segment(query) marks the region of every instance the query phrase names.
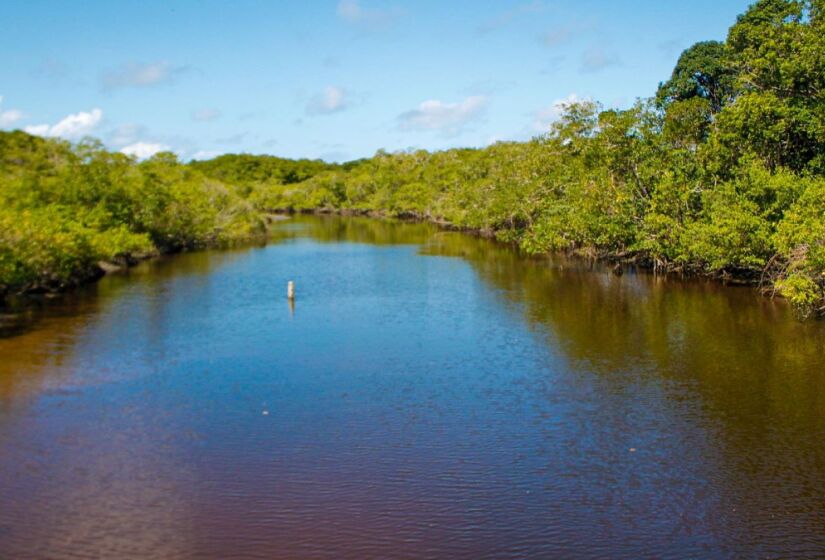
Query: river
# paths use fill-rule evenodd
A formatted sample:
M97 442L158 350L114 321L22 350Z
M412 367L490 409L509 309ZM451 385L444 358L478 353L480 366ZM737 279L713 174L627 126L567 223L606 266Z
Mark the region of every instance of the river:
M185 254L151 261L59 298L4 314L0 320L0 558L176 558L369 559L825 557L825 322L796 322L784 303L759 297L754 290L631 272L618 277L597 264L557 257L525 258L504 245L427 225L350 218L299 217L279 223L268 245ZM285 298L287 281L296 281L294 307Z

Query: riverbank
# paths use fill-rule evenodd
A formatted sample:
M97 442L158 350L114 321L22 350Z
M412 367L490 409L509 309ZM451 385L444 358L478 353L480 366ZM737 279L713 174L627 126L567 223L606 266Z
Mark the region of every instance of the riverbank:
M643 251L612 251L591 247L560 249L553 252L526 252L530 256L549 255L555 253L560 253L566 256L602 262L612 266L615 274L622 274L623 267L632 267L658 274L663 274L686 278L702 278L717 281L724 284L739 285L765 288L765 276L759 271L744 269L734 269L718 271L707 271L698 266L668 264L657 261L652 255ZM454 231L493 240L511 246L513 250L522 252L518 238L514 239L506 230L501 230L457 225L447 220L420 213L406 211L398 213L373 210L324 208L314 209L299 209L281 208L272 211L278 215L284 216L299 215L313 215L320 216L329 215L363 217L382 220L394 220L429 223L449 231ZM782 294L770 289L764 289L762 293L775 297L783 298Z
M234 240L230 243L208 243L197 247L123 255L109 261L98 261L67 281L50 283L38 282L4 294L0 291L0 308L10 308L12 301L17 305L32 297L52 297L98 281L106 275L122 273L144 261L161 257L173 256L194 251L208 251L257 242L266 242L273 228L280 222L297 215L360 217L376 220L428 223L444 230L489 239L529 256L550 255L551 253L525 253L520 247L519 241L490 228L479 228L457 225L447 220L420 213L407 211L396 213L384 211L357 209L338 209L328 208L304 209L279 208L263 214L261 218L266 228L266 232ZM649 254L641 252L615 252L600 250L591 247L555 251L566 256L606 264L614 274L621 275L628 269L639 270L681 278L702 278L728 285L737 285L753 287L755 297L761 292L762 296L783 298L782 294L764 285L764 279L752 271L731 271L708 273L697 267L660 266Z
M108 271L128 267L148 257L206 247L218 247L263 234L265 227L262 211L250 201L251 190L222 182L179 162L174 154L162 153L142 162L119 153L107 151L100 143L90 140L73 144L55 139L45 139L20 131L0 132L0 300L17 294L58 293L95 280Z
M173 256L196 251L203 251L224 249L237 245L259 241L265 241L266 233L253 236L235 239L231 242L227 242L208 244L187 248L179 248L163 251L159 250L148 252L120 255L113 259L97 261L77 270L70 276L66 278L57 278L41 277L29 283L11 288L0 285L0 309L11 306L13 300L18 303L28 298L41 296L53 297L96 282L108 275L122 273L143 262L154 259Z
M825 377L825 323L800 324L779 304L710 282L672 281L640 273L614 277L600 267L560 259L522 258L503 244L438 229L430 224L360 218L299 216L275 224L284 243L249 249L189 252L142 263L134 274L108 276L92 288L33 307L19 327L0 321L0 521L1 558L158 557L232 558L240 555L283 560L320 557L370 559L431 557L474 560L489 554L512 558L621 557L743 556L803 557L823 548L821 490L825 488L825 446L821 446ZM296 280L295 307L286 300L286 282Z

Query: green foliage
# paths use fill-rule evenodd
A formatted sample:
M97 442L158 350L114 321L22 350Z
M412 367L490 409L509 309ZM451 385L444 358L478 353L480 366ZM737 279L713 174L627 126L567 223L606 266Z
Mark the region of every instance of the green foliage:
M280 158L273 156L256 156L248 154L226 154L207 161L195 161L190 164L191 167L200 171L206 175L228 183L237 184L265 183L270 182L281 184L292 184L301 182L321 172L338 167L320 160L292 160Z
M779 223L774 238L775 245L784 265L777 282L778 290L790 298L803 314L807 315L814 311L825 312L825 178L803 180L802 194L792 205Z
M825 132L822 121L804 104L782 100L774 92L747 92L740 96L734 104L726 108L719 116L717 121L716 140L731 164L747 154L756 154L770 168L785 166L797 171L803 171L807 168L821 165L821 152L825 147Z
M532 254L559 249L639 260L665 270L690 270L708 274L767 280L805 314L825 310L825 4L820 0L758 0L732 25L726 42L699 42L681 55L669 80L661 84L654 99L641 101L628 110L606 110L592 101L569 104L547 134L526 143L498 143L483 149L456 149L433 153L418 150L390 154L380 150L374 157L339 165L307 160L292 161L269 156L231 155L183 165L171 154L160 154L142 163L104 150L94 140L72 145L18 133L0 133L0 292L38 284L70 282L99 261L154 250L170 251L229 241L260 233L261 215L278 209L368 212L417 217L487 232Z
M699 42L683 52L678 61L671 77L667 82L661 84L657 93L657 101L661 104L677 101L685 101L696 98L706 99L712 111L717 112L732 99L734 88L734 72L730 65L725 44L717 41Z
M63 289L100 274L98 261L126 261L159 251L169 251L227 242L262 233L261 215L232 188L179 163L173 154L165 153L139 164L123 154L106 152L98 141L85 140L73 146L61 141L43 139L16 131L10 133L0 132L0 295L22 291Z
M798 171L808 169L820 173L825 172L825 43L825 24L820 1L804 0L760 0L738 19L728 34L729 62L736 72L736 102L720 120L720 132L726 144L738 154L750 152L758 154L769 167L783 165Z
M696 150L700 144L706 140L712 124L712 109L711 102L702 97L694 97L689 99L674 101L669 105L664 118L663 133L667 141L675 148Z
M101 232L73 219L71 208L52 206L19 212L0 211L0 293L22 286L32 289L60 289L74 284L96 274L95 263L101 260L113 260L130 254L152 251L152 245L145 236L133 233L122 227Z
M280 195L283 207L302 208L331 207L417 216L489 232L532 253L558 249L637 258L660 269L678 269L750 279L768 278L796 304L822 308L825 264L823 253L825 198L821 184L825 169L825 36L822 1L760 0L736 21L726 42L701 42L683 52L670 79L661 85L654 100L640 102L628 111L604 110L594 102L571 103L546 135L527 143L500 143L482 150L451 150L439 153L407 152L378 155L348 168L322 172Z
M698 219L687 226L684 238L685 258L710 271L722 271L726 269L759 270L765 265L770 255L770 224L760 217L760 207L744 193L740 192L735 183L726 183L705 192L702 201L703 210Z

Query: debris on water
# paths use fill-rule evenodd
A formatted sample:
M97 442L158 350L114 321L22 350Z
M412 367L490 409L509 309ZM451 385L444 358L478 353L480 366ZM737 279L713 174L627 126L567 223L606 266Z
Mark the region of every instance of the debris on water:
M629 450L631 453L636 452L636 448L630 448Z
M269 411L268 410L264 410L263 412L262 410L262 413L264 416L269 415Z

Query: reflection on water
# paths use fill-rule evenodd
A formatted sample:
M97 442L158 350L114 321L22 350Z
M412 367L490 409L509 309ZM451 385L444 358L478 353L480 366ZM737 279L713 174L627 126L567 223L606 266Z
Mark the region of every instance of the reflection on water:
M8 313L0 323L0 551L0 558L146 557L249 558L794 557L825 556L825 324L795 322L782 303L761 299L751 290L642 274L611 275L596 264L559 258L526 259L498 244L421 224L396 224L364 219L302 217L280 223L269 246L189 254L149 263L38 308ZM296 280L297 301L291 310L285 297L286 280Z

